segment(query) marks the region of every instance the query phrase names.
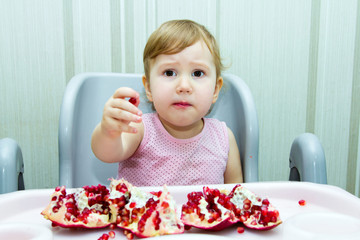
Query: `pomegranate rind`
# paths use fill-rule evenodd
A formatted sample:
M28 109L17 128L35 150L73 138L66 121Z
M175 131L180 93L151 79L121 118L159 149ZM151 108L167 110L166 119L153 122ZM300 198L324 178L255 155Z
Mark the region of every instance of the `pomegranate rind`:
M95 194L93 200L94 203L91 208L88 204L89 199L86 192L85 188L79 188L75 189L70 193L66 194L66 189L63 185L60 189L57 188L50 198L50 202L41 213L45 219L52 221L54 225L66 228L104 228L110 225L109 218L109 210L107 204L103 205L99 204L102 202L106 202L103 196ZM106 187L99 185L98 188L106 189ZM95 200L97 196L99 201ZM69 210L70 208L74 210Z

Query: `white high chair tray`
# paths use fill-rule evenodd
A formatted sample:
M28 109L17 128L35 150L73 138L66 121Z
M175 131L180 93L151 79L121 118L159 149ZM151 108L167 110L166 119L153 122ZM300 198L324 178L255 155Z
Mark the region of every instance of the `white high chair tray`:
M247 188L262 197L267 197L270 201L279 211L283 223L274 229L267 231L258 231L245 228L245 232L241 234L237 233L237 227L242 225L241 224L233 226L218 232L212 232L193 228L183 234L157 237L156 239L199 239L205 237L208 239L238 239L240 238L249 240L254 239L288 239L283 237L284 228L287 226L287 220L291 217L309 213L318 214L342 214L342 216L355 217L359 220L360 212L360 199L340 188L334 186L300 182L261 182L259 183L248 183L242 184ZM41 189L39 190L29 190L21 191L0 195L0 225L12 223L17 224L21 223L34 224L50 229L53 234L53 239L91 239L96 240L104 233L108 233L110 228L92 230L86 229L68 229L57 227L52 229L50 221L45 219L40 213L48 204L54 189ZM203 186L169 186L168 188L177 203L178 209L180 215L181 205L187 201L187 193L194 191L201 191ZM116 235L114 239L127 239L120 229L115 231ZM232 189L235 184L227 184L225 185L208 185L212 187ZM144 187L143 189L147 191L155 191L162 188L156 187ZM298 200L306 200L306 206L300 206ZM333 227L330 225L325 231L331 231ZM350 229L349 231L360 231L360 229ZM357 221L354 226L357 228ZM316 229L316 222L314 226Z

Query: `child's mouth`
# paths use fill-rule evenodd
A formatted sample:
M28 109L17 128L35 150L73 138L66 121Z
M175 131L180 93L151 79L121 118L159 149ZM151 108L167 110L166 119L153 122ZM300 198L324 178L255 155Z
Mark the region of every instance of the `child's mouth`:
M180 108L186 108L192 106L192 105L186 102L177 102L173 104L175 107Z

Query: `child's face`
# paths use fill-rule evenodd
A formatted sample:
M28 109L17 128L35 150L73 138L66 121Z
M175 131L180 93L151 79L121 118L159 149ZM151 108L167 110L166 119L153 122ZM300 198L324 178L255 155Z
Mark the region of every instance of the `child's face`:
M182 51L176 54L170 55L163 54L156 57L151 63L150 80L143 79L148 99L154 103L155 108L159 115L162 121L172 125L181 127L194 125L199 123L203 117L207 114L212 104L217 100L218 94L222 86L222 78L216 79L216 70L212 55L204 42L199 41L193 45L186 48Z

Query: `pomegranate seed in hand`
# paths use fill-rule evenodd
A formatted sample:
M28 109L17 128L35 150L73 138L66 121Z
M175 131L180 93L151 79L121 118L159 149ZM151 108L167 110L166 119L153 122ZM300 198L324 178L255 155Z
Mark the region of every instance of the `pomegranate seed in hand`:
M129 102L136 106L137 100L136 98L131 98L130 97Z
M301 200L298 202L300 206L305 206L306 205L306 201L305 200Z
M242 233L245 231L244 227L238 227L237 230L237 232L241 234Z

